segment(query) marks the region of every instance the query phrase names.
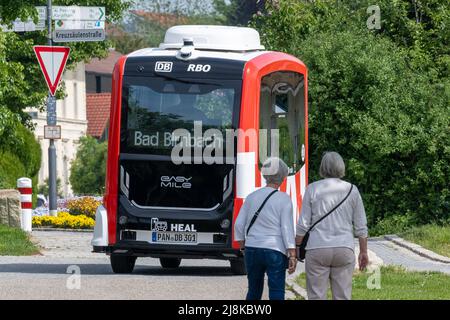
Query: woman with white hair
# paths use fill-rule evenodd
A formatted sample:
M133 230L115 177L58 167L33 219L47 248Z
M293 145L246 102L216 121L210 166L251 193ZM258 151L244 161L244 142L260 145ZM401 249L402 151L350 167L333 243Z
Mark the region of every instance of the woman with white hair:
M323 179L309 185L304 194L300 218L297 224L296 241L299 246L303 240L307 240L305 264L308 299L313 300L323 300L327 299L328 284L331 283L332 296L334 300L350 300L352 291L352 278L355 265L354 242L354 236L359 238L360 251L358 260L360 270L364 269L368 265L367 242L367 222L363 203L357 187L341 179L345 174L345 165L341 156L335 152L326 152L322 159L319 172Z
M295 236L293 218L293 209L291 199L286 193L277 190L288 175L288 167L281 159L273 157L268 159L263 163L261 171L268 185L248 195L240 211L235 224L234 234L236 241L240 242L241 250L245 249L244 254L248 280L248 287L247 300L260 300L263 292L265 273L268 277L269 300L285 300L285 286L286 268L289 273L293 273L296 267Z

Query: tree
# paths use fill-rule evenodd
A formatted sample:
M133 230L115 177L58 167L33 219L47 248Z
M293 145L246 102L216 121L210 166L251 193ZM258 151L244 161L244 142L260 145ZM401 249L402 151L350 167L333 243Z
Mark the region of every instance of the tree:
M416 36L414 31L409 32L401 27L417 22L399 4L407 1L397 1L397 10L395 15L383 18L384 29L371 31L366 28L367 7L360 7L358 3L339 2L322 0L310 1L285 0L269 2L265 13L252 22L259 29L266 48L288 52L302 59L309 68L310 176L313 181L319 178L317 173L323 152L329 150L339 151L347 163L347 179L355 183L362 192L371 226L398 216L407 217L407 223L425 223L448 219L450 200L450 148L449 120L450 108L450 81L434 58L446 56L446 50L433 40L422 37L420 46L407 40ZM432 33L441 38L446 36L436 30ZM450 6L447 1L443 11L449 12ZM380 1L381 7L388 6L387 1ZM412 30L427 28L415 26Z
M93 137L88 136L80 138L80 144L77 152L76 157L72 163L71 169L70 180L74 193L79 194L99 195L103 193L105 184L107 149L107 142L99 142Z
M185 1L163 0L143 0L135 2L123 23L114 27L109 33L110 38L113 40L116 50L123 53L129 53L135 50L147 47L158 47L161 42L163 42L165 33L167 29L175 25L191 25L200 24L204 25L219 24L223 22L220 17L212 13L212 8L208 5L209 1Z
M43 184L38 185L37 192L37 194L41 194L47 197L48 197L49 193L49 180L50 179L46 178ZM57 188L57 193L58 197L62 198L63 196L63 192L61 183L61 179L58 177L56 182Z
M214 0L213 2L216 12L220 14L225 24L233 26L247 26L255 14L264 10L265 6L265 0L233 0L229 1L219 0Z

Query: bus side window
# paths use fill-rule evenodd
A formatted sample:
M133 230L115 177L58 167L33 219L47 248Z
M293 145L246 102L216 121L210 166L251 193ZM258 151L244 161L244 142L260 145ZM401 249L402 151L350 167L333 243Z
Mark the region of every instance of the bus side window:
M304 158L302 155L302 149L304 149L305 137L304 133L305 127L304 101L305 103L303 75L293 72L282 72L275 72L264 77L261 82L259 113L260 129L259 150L260 168L266 157L273 156L279 156L289 167L290 175L294 174L299 171L304 162Z

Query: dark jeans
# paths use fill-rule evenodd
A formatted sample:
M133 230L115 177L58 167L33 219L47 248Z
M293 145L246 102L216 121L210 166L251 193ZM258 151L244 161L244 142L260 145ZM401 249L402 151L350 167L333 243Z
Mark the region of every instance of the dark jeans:
M250 247L245 247L245 263L247 272L248 286L247 300L260 300L262 296L264 285L264 277L266 272L268 277L269 297L270 300L285 300L285 286L286 270L288 263L287 256L276 250Z

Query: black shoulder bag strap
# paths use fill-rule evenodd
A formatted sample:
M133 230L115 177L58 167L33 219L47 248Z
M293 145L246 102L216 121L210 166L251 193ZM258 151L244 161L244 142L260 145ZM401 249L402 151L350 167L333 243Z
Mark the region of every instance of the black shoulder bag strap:
M332 209L325 215L322 217L311 226L306 233L303 238L302 242L297 248L297 259L302 262L304 260L306 252L306 247L309 237L310 231L319 223L333 212L341 205L342 205L350 195L353 189L353 184L351 184L351 187L349 191L343 200L341 201Z
M261 205L255 213L251 221L247 230L246 234L247 236L249 232L251 227L252 227L260 213L264 206L271 196L277 192L279 190L274 190L267 196Z
M322 217L317 221L308 229L308 233L319 223L333 212L341 205L345 202L345 200L349 197L351 193L353 188L353 183L349 191L343 200L340 202L331 210L325 215Z

